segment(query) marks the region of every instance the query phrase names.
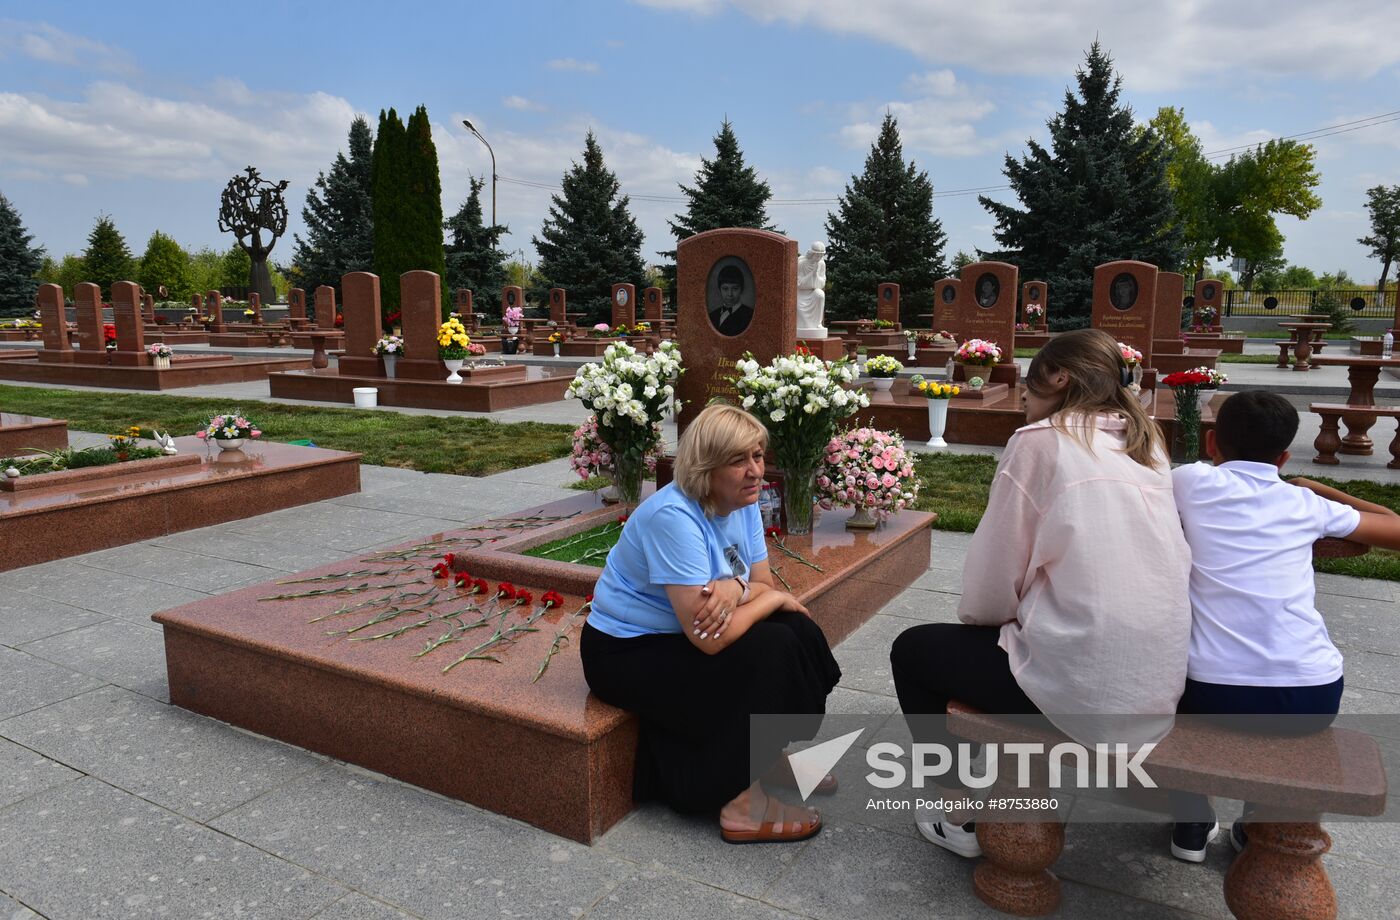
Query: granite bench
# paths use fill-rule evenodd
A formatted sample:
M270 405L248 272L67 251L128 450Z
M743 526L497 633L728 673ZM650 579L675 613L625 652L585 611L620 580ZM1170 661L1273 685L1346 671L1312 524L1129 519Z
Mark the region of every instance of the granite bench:
M1313 403L1308 410L1321 416L1321 427L1313 446L1318 452L1312 462L1325 465L1336 465L1340 463L1337 453L1343 442L1339 432L1339 423L1344 419L1353 430L1358 427L1353 420L1359 423L1372 422L1379 418L1397 419L1397 431L1389 446L1392 459L1387 464L1387 468L1400 470L1400 407Z
M1273 343L1279 350L1278 362L1276 366L1280 368L1289 368L1289 355L1297 350L1299 343L1293 340L1278 340ZM1307 342L1311 350L1310 354L1321 354L1328 343L1323 340Z
M1253 735L1179 716L1175 726L1143 762L1142 769L1161 790L1170 789L1249 801L1269 810L1271 821L1247 824L1248 842L1225 876L1225 901L1234 916L1243 920L1323 920L1337 917L1336 895L1320 858L1331 848L1331 839L1319 824L1322 813L1376 816L1386 811L1386 778L1379 747L1368 734L1336 727L1308 736L1285 738ZM977 897L996 910L1025 917L1052 913L1060 904L1060 882L1051 870L1064 845L1064 823L1031 819L1023 821L978 821L976 833L984 855L973 874ZM960 737L979 742L1027 742L1044 744L1046 750L1069 739L1055 730L991 715L953 701L948 708L948 730ZM1035 791L1019 790L1014 794L1035 796Z

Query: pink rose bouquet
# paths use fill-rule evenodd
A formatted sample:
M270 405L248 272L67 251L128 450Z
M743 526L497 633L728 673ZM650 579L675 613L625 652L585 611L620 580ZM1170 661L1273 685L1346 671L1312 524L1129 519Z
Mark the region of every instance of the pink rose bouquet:
M817 469L816 490L822 508L840 506L866 509L881 517L911 507L918 494L919 482L915 476L913 464L900 435L869 428L861 428L840 433L827 444L823 462Z

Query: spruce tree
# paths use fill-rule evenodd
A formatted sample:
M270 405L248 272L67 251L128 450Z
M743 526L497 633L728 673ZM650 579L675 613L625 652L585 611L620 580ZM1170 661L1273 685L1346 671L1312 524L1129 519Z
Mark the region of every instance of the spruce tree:
M126 243L109 216L102 214L88 237L88 246L82 257L86 275L83 280L100 285L104 301L110 301L112 284L118 281L131 280L134 273L134 263ZM64 292L70 297L72 292Z
M160 299L159 288L164 284L168 295L165 299L185 301L190 298L194 290L190 280L189 256L175 240L156 230L150 238L144 254L141 258L136 280L153 298Z
M546 285L567 288L570 307L585 312L593 323L610 318L610 290L612 283L643 283L644 268L639 251L643 235L628 209L629 198L621 194L617 177L604 166L603 153L591 130L586 135L583 163L574 163L562 178L562 193L554 196L539 236L531 238L540 256L539 272Z
M39 282L36 277L44 261L44 248L30 245L34 237L27 233L19 214L4 195L0 193L0 315L14 316L31 312Z
M358 115L349 127L348 156L338 152L329 172L319 173L312 189L308 191L302 214L306 229L306 238L295 235L294 263L298 285L311 292L324 283L339 289L341 277L348 272L374 270L373 208L371 179L374 142L368 122Z
M679 186L687 201L687 210L668 223L678 242L692 235L718 228L735 227L774 230L764 207L771 196L770 186L759 178L754 168L746 165L731 123L726 120L714 140L716 154L713 159L702 159L702 166L696 173L694 187ZM674 250L660 253L674 259Z
M394 109L390 108L387 113L381 111L373 149L371 176L374 270L380 277L382 309L387 313L400 309L400 274L415 267L409 265L405 243L400 231L406 210L407 178L407 138L404 126Z
M1018 264L1023 277L1045 278L1054 302L1050 323L1057 329L1087 326L1092 302L1093 271L1098 264L1123 258L1151 262L1164 270L1176 270L1182 255L1181 229L1167 178L1167 151L1155 131L1135 131L1131 108L1120 102L1121 80L1113 71L1111 59L1096 40L1087 56L1085 67L1077 71L1078 95L1067 89L1063 109L1048 122L1051 138L1050 150L1028 139L1029 154L1019 161L1007 154L1004 171L1022 208L979 197L996 222L995 238L1004 251L997 255Z
M838 212L828 214L828 281L826 307L829 315L838 320L874 316L877 284L890 281L901 285L901 323L912 327L919 313L931 312L933 282L947 274L944 252L946 237L939 220L933 217L932 184L926 171L919 171L913 161L905 162L896 119L887 113L860 175L852 177L838 201Z
M453 237L445 249L448 290L467 288L473 290L475 298L484 304L499 302L500 290L506 283L505 255L497 248L501 237L508 229L498 224L487 229L484 225L480 193L485 183L483 179L469 177L470 195L452 218L446 220L445 229Z

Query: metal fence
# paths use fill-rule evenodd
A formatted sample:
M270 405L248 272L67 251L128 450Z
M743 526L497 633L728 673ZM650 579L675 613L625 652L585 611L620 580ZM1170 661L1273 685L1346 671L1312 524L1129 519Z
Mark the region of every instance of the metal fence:
M1224 310L1225 316L1256 316L1289 315L1295 313L1325 311L1327 297L1335 297L1337 302L1350 307L1353 315L1359 318L1392 318L1395 314L1397 292L1391 289L1379 294L1374 288L1356 289L1308 289L1247 292L1241 289L1227 289Z

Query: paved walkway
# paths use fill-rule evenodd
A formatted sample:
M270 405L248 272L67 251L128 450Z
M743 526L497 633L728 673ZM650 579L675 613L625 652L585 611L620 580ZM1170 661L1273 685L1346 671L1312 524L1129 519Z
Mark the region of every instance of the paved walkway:
M713 821L680 817L660 807L641 807L591 848L337 761L274 742L168 705L162 638L151 613L560 495L570 475L564 460L479 479L364 466L362 493L0 574L0 917L99 920L103 918L313 918L335 920L509 916L536 918L736 918L740 920L995 917L970 892L971 864L930 846L905 829L836 822L810 842L786 846L734 847L720 843ZM1216 844L1204 866L1187 866L1168 856L1166 824L1072 826L1057 870L1065 882L1063 917L1227 917L1221 892L1229 845ZM892 638L916 622L953 621L968 536L935 532L928 571L836 650L845 675L830 708L898 721L887 657ZM1400 648L1393 619L1400 594L1392 583L1320 576L1318 600L1349 663L1344 712L1400 712ZM1395 827L1333 824L1334 851L1326 860L1346 917L1392 917L1400 896Z

